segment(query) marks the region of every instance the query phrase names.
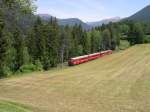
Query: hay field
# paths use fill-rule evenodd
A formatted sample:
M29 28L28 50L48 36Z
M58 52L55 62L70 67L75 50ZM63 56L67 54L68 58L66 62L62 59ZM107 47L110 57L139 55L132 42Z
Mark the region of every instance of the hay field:
M146 45L137 45L126 50L118 52L106 57L99 59L77 66L65 68L66 69L52 70L47 72L33 73L30 75L20 77L16 77L5 79L0 80L0 112L149 112L150 110L150 45L148 44Z

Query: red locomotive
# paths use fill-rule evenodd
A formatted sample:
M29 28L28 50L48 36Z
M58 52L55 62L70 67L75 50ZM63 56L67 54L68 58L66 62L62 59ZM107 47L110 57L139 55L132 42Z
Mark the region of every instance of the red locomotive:
M112 50L106 50L108 51L104 51L92 54L81 56L73 58L72 58L68 61L68 65L71 66L78 65L92 60L103 57L103 56L112 54Z

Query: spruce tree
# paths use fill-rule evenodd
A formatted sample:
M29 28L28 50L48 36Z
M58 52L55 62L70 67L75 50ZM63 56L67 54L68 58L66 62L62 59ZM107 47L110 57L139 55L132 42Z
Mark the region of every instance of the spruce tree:
M142 44L144 41L144 32L143 27L141 23L136 23L135 26L135 30L136 28L135 32L136 40L135 39L135 44Z
M16 51L16 62L15 69L18 70L24 63L23 57L23 53L25 45L22 35L21 31L19 29L15 29L17 30L13 33L14 41L15 39L14 46L14 47Z
M23 65L24 65L30 64L31 60L30 62L30 56L28 50L28 49L25 45L23 48Z
M83 54L89 54L91 49L90 48L90 44L91 46L90 41L91 41L89 37L88 37L86 32L84 30L81 41L81 45L83 46Z
M97 52L100 50L101 38L101 33L100 32L93 29L91 32L91 51L92 53Z
M109 30L107 29L106 28L103 32L102 37L102 47L101 45L102 50L106 50L111 49L111 35Z
M5 29L5 25L1 12L0 13L0 78L6 76L7 76L7 72L8 66L7 61L8 57L9 43L9 35L8 37L7 33Z
M28 45L29 47L30 48L31 48L29 51L32 56L32 58L34 61L38 60L42 63L43 67L45 70L48 69L47 64L48 64L47 61L48 60L47 56L46 41L46 34L45 36L46 29L45 24L44 26L43 22L40 17L38 17L34 25L33 31L32 32L30 36L30 37L29 41L30 40ZM34 43L29 43L32 42Z
M59 56L58 58L59 54L59 41L60 35L59 31L60 33L59 28L57 21L57 19L55 18L51 18L50 22L48 23L48 27L47 31L48 30L46 38L47 38L47 39L46 43L47 41L48 56L50 61L51 67L56 67L59 61Z
M130 45L138 44L142 44L144 41L144 31L142 27L141 23L136 22L136 23L131 22L130 25L129 23L130 29L128 35L128 40L130 43Z

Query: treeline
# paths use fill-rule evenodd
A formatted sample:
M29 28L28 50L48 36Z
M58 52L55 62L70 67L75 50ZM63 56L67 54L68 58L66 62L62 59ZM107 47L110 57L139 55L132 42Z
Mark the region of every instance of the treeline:
M67 26L59 26L56 18L52 18L47 22L43 21L40 17L34 17L32 22L27 19L21 17L15 18L16 15L24 15L24 17L28 16L33 17L33 9L34 5L32 5L32 1L26 0L14 0L13 2L10 0L2 0L0 3L0 78L8 76L9 74L13 74L17 72L22 73L27 72L44 70L48 70L53 67L55 67L59 64L63 63L69 59L69 58L78 56L110 49L114 50L119 48L121 41L119 40L126 40L132 45L137 44L146 43L150 42L149 36L150 32L150 24L135 22L125 21L117 23L111 23L107 25L103 25L99 27L94 28L89 31L84 31L81 25ZM11 25L11 21L8 21L7 15L11 16L13 24ZM29 25L31 27L28 29Z
M48 22L42 21L40 17L38 17L34 25L32 30L28 35L25 40L26 40L26 46L28 50L28 53L30 57L30 62L28 63L37 64L34 62L38 62L42 64L39 65L42 65L42 69L47 70L51 68L52 67L56 67L58 64L63 63L69 59L69 58L78 56L97 52L110 49L114 50L120 45L120 41L121 33L117 31L118 27L113 24L111 24L107 27L101 30L93 29L89 31L84 31L81 25L67 26L59 26L57 23L57 19L55 18L51 18Z
M102 31L105 29L110 29L112 25L116 27L112 27L114 28L112 29L116 28L115 29L118 33L119 35L120 33L120 40L127 40L130 44L131 45L146 43L150 43L150 23L144 22L135 21L131 21L123 20L123 21L116 23L109 23L108 25L104 25L104 23L102 26L98 27L95 28L97 29L95 30Z
M93 29L90 31L84 31L81 26L82 25L68 26L62 27L57 24L57 20L56 18L52 18L47 22L42 21L40 17L37 17L37 18L31 31L26 35L24 35L23 31L18 28L13 29L13 31L9 32L5 26L4 19L2 15L0 15L0 21L1 25L0 34L0 62L1 60L0 71L1 77L6 76L11 73L18 72L27 72L39 70L47 70L53 67L56 67L57 65L66 61L70 58L73 57L87 54L97 52L103 50L112 49L114 50L119 44L120 36L114 28L113 30L113 25L108 29L104 29L103 31L99 31L95 29Z

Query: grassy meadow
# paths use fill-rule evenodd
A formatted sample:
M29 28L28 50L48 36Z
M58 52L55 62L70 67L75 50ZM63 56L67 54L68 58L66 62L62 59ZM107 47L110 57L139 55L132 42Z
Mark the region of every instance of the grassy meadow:
M67 67L63 69L56 69L46 72L33 73L30 75L19 77L13 77L5 79L0 79L0 112L148 112L150 109L150 44L144 45L137 45L130 48L126 50L118 52L100 59L95 60L87 63L72 67Z

